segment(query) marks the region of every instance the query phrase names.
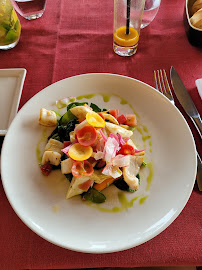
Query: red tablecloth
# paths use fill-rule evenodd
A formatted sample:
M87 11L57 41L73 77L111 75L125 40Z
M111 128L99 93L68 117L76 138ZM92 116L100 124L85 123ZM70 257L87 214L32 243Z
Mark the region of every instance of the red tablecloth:
M163 0L157 16L151 25L141 31L140 40L137 54L133 57L125 58L119 56L114 53L112 48L113 0L93 1L47 0L46 11L42 17L34 21L28 21L19 16L21 21L22 31L20 42L14 49L7 51L0 51L0 68L27 68L27 74L20 104L20 108L35 94L50 84L67 77L85 73L100 72L121 74L132 77L154 86L153 77L153 70L163 68L167 70L173 65L180 75L192 97L200 113L202 112L201 100L196 89L195 80L202 77L202 50L191 46L187 40L183 23L184 0ZM9 204L1 184L0 189L0 214L1 218L0 227L0 269L37 268L70 268L121 267L154 266L202 265L202 224L201 213L202 203L201 194L198 190L196 185L186 206L177 219L162 233L148 242L137 247L117 253L96 255L78 253L58 247L44 240L31 231L17 216ZM185 116L191 126L196 142L199 146L200 140L198 135L189 119ZM198 149L202 156L202 149Z

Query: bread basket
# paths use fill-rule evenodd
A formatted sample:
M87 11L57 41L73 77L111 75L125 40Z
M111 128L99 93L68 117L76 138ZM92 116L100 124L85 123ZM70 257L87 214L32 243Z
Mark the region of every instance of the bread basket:
M186 0L185 4L184 19L185 27L187 36L189 41L191 45L202 48L202 29L199 28L194 26L191 22L190 19L192 15L191 13L191 9L195 1L196 0Z

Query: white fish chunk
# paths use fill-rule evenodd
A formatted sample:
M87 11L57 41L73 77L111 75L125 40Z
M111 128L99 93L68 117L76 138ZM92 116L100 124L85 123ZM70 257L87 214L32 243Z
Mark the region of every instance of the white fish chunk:
M45 151L50 151L57 152L62 155L63 154L61 150L62 149L64 148L64 143L61 142L57 140L51 138L50 140L49 138L49 140L45 147Z
M48 110L44 109L46 108L42 108L40 109L40 113L39 124L40 124L44 126L48 126L50 127L57 126L57 117L54 111Z
M76 141L75 135L75 131L71 131L69 134L70 138L70 140L72 143Z
M66 195L66 199L68 199L72 197L83 193L83 192L88 190L90 186L94 185L93 184L93 180L91 180L90 181L89 176L84 176L82 177L73 177L70 185ZM89 187L87 188L85 190L84 186Z
M115 134L119 133L123 138L127 138L132 136L133 134L134 133L130 130L128 130L118 125L108 122L106 122L105 128L111 133Z
M70 110L76 117L80 119L85 118L87 113L92 111L92 108L88 106L82 105L84 106L77 106L70 109Z
M60 164L61 156L62 155L57 152L51 151L45 151L42 158L42 165L44 165L44 164L49 162L51 164L57 166Z
M116 118L110 114L104 113L101 114L104 116L105 120L107 120L117 125L119 125L119 124Z
M68 174L72 172L72 166L74 162L71 158L68 158L62 161L61 162L61 170L62 174Z
M139 187L139 179L136 177L139 172L141 164L142 164L143 160L143 158L142 157L138 157L130 155L130 162L129 166L123 168L123 174L124 180L132 190L137 190Z

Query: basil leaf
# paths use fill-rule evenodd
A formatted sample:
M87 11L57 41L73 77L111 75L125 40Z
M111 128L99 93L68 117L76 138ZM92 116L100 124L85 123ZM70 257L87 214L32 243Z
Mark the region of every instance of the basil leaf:
M71 182L73 177L72 173L68 173L70 174L65 174L65 176L68 180L71 184Z
M88 104L88 102L72 102L74 103L70 103L67 107L67 111L76 106L81 106L85 104L89 105Z
M104 203L106 199L105 195L99 191L93 188L90 189L86 192L82 194L82 198L83 198L94 203Z
M116 180L116 182L115 180L113 184L119 189L125 191L130 192L134 192L134 190L132 190L124 180L123 177L119 179Z
M90 106L93 110L95 112L101 112L102 111L96 104L92 103L91 102Z
M66 112L60 119L58 124L61 125L67 125L69 121L70 121L76 118L72 113L70 110Z

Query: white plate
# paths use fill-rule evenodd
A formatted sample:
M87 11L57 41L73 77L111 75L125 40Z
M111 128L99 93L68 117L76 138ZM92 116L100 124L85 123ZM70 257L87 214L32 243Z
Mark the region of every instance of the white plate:
M17 112L21 95L22 90L26 74L26 70L22 68L18 68L14 69L0 69L0 123L0 136L4 136L6 134L7 130L15 116Z
M43 238L59 246L73 250L91 253L108 253L127 249L141 244L151 239L168 227L181 212L188 200L194 184L196 172L196 152L193 137L188 126L180 112L160 93L151 87L137 80L122 76L110 74L86 74L65 79L49 86L29 100L20 111L11 125L5 138L2 151L2 177L4 189L13 208L24 223ZM131 208L117 213L103 212L87 205L78 196L69 200L65 199L68 184L62 175L56 177L55 171L47 178L41 175L36 156L36 146L42 139L46 129L38 125L39 112L41 107L48 109L57 109L54 105L55 100L69 96L76 96L93 93L97 94L101 92L107 95L114 94L119 95L129 101L139 115L138 120L141 129L136 134L136 138L141 132L152 137L144 142L139 141L139 146L146 147L146 157L148 162L153 161L153 180L149 191L147 187L147 168L142 175L140 188L136 193L126 195L129 201L136 196L140 196L133 204ZM102 107L119 108L121 112L132 111L128 105L122 105L118 96L113 96L108 103L102 101L101 96L97 95L88 101L96 102ZM108 207L116 206L116 199L109 196L109 202ZM107 197L110 191L115 191L116 187L109 187ZM143 204L145 196L148 196ZM48 130L46 135L52 131Z

